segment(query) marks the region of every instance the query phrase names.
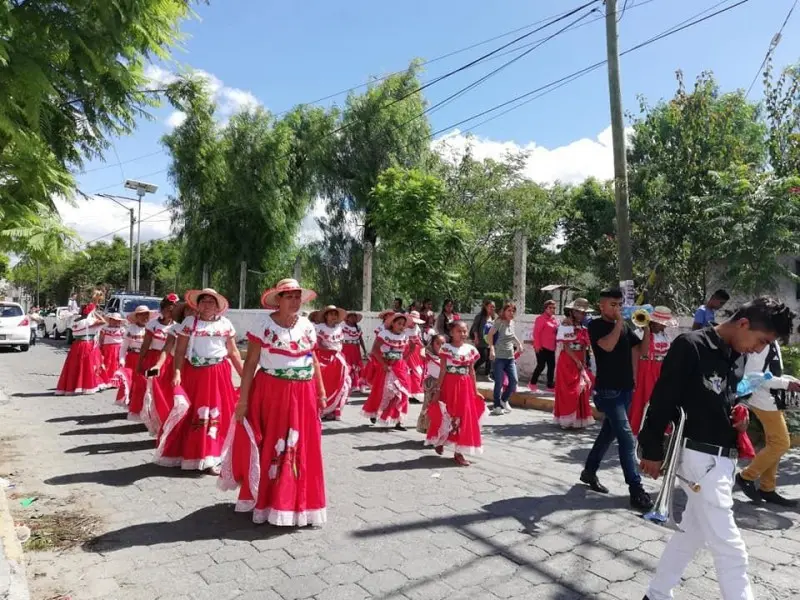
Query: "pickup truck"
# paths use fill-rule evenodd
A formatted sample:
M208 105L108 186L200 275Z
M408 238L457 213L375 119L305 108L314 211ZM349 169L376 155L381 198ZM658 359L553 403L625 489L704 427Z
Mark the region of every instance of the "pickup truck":
M44 338L54 337L57 340L66 337L69 343L71 340L71 326L73 321L76 316L75 313L71 312L68 307L58 307L55 312L44 317Z

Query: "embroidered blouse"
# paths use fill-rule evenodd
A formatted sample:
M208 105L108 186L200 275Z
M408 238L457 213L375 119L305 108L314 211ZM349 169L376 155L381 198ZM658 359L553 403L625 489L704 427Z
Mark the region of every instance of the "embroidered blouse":
M449 343L445 343L440 350L440 356L446 359L446 374L465 375L469 374L470 368L480 357L478 350L472 345L468 343L463 343L457 347Z
M557 333L557 342L570 350L578 352L586 350L590 345L588 330L584 327L580 325L575 326L563 324L559 326Z
M307 318L299 316L293 327L285 328L278 325L269 314L260 325L247 333L248 340L260 344L261 348L259 360L259 365L266 373L282 379L299 380L309 380L313 378L313 350L317 342L317 334L314 326Z
M125 329L122 325L114 326L105 325L100 329L103 335L102 340L102 345L117 345L122 344L125 333Z
M648 351L648 355L639 357L642 360L651 360L657 362L663 362L670 347L670 341L666 333L663 332L651 335Z
M189 338L186 357L193 366L203 366L216 364L224 360L228 353L227 346L227 341L235 336L235 330L231 322L225 317L220 317L212 321L205 321L190 315L176 329L177 334Z
M405 332L396 334L386 329L384 329L378 333L377 338L380 343L379 349L383 356L384 360L391 362L401 360L409 344L409 339Z
M437 355L435 355L430 352L426 353L426 377L430 377L436 379L439 377L441 370L441 358Z
M343 343L346 344L359 344L363 336L362 330L357 326L352 326L345 324L342 325Z
M159 351L163 350L174 324L166 325L162 324L158 318L149 321L145 328L146 331L151 333L152 338L151 342L150 349Z
M341 324L331 327L324 323L316 325L317 341L319 349L320 348L337 352L341 351L344 339L343 328Z

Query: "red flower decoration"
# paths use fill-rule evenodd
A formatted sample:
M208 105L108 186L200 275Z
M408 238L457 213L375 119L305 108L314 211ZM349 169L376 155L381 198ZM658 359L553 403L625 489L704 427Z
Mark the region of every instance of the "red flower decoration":
M290 345L290 349L294 351L298 350L299 346L297 342L293 341L291 341L289 347Z

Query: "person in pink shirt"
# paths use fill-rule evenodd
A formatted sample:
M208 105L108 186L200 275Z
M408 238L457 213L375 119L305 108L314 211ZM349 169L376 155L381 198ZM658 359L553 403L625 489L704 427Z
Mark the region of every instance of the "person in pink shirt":
M549 300L544 303L543 313L535 319L533 334L533 344L536 355L537 363L530 380L529 387L531 391L538 391L538 381L543 371L547 367L547 385L548 391L554 391L556 336L559 325L559 319L555 316L556 308L556 301Z

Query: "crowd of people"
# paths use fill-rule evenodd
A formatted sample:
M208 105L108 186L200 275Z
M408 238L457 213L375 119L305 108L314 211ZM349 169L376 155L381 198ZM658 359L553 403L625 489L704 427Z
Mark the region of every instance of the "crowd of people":
M478 391L477 371L494 380L491 415L506 415L518 381L517 362L524 345L516 334L516 306L507 301L499 311L487 300L469 328L448 299L437 316L428 301L406 308L398 298L392 309L381 312L371 348L365 347L361 313L330 305L306 315L302 310L317 294L287 278L262 294L263 319L247 333L247 353L243 362L232 322L225 315L229 301L213 289L189 290L182 301L174 294L166 295L156 313L142 305L125 317L100 311L99 298L83 308L73 326L74 339L57 385L57 395L85 394L116 386L116 402L127 409L129 419L144 422L155 439L154 462L163 466L208 471L223 489L239 489L235 510L252 513L253 522L284 526L322 525L327 519L322 447L322 421L341 419L352 391L368 395L360 413L374 429L405 431L410 402L422 403L415 429L439 456L451 447L456 465L470 466L469 456L482 454L481 421L488 407ZM615 439L633 509L649 511L654 503L642 484L641 472L658 479L664 464L664 435L680 406L688 417L678 468L689 498L681 530L671 538L648 592L649 600L668 599L697 550L705 544L714 554L724 598L750 598L746 550L733 518L732 488L736 483L751 500L792 507L797 503L777 493L777 469L790 439L783 414L800 382L784 374L779 344L792 333L794 314L782 304L766 296L740 306L722 325L714 320L729 296L720 290L696 313L694 331L673 338L667 331L678 324L668 307L657 306L632 322L624 316L623 293L617 288L602 291L597 310L584 298L575 298L565 307L563 320L556 316L556 302L548 301L534 325L533 344L538 361L529 385L535 391L542 374L554 396L553 421L562 428L584 428L595 422L591 402L604 419L578 479L596 493L609 493L598 477L601 462ZM745 400L764 426L767 444L744 470L734 476L737 461L741 456L749 417L736 405ZM741 381L755 382L747 395L738 388ZM233 370L240 376L240 388L234 388ZM636 461L637 434L642 459Z

